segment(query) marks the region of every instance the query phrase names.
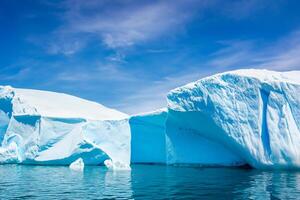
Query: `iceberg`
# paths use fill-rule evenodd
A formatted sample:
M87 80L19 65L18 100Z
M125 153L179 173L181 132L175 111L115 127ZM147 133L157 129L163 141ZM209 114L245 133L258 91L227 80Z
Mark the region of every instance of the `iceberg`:
M80 169L85 165L105 165L108 169L119 170L130 170L130 163L179 165L224 166L239 166L247 164L259 169L294 168L300 168L300 71L282 72L249 69L226 72L207 77L170 91L167 96L168 107L156 111L129 116L116 110L105 107L100 104L65 94L45 91L13 88L8 86L0 86L0 164L5 163L35 164L44 165L70 165L70 168Z
M227 72L211 76L175 89L168 94L168 118L166 124L168 138L168 160L171 162L202 162L202 158L198 157L200 154L208 157L203 157L204 161L212 160L212 163L217 162L223 162L227 164L234 163L247 163L256 168L262 169L269 168L300 168L300 71L284 72L277 72L265 70L258 70L251 69Z
M59 93L36 90L22 89L18 89L7 86L2 86L0 90L0 163L14 163L31 164L54 165L69 165L80 157L88 165L95 165L104 164L105 160L110 159L128 166L130 165L130 144L131 138L130 133L130 129L127 115L118 111L105 107L100 104L75 97L70 95Z
M74 162L70 164L69 168L75 171L83 171L84 167L84 162L82 158L78 158L78 159L74 161Z
M165 124L167 117L167 109L165 108L153 112L145 113L131 116L129 121L130 125L131 133L131 163L162 164L166 164L166 129Z

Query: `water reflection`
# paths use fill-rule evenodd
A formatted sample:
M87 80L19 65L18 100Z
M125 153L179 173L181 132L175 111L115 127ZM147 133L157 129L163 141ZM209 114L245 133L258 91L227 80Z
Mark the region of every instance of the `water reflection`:
M86 167L83 172L72 171L67 167L17 166L19 165L2 165L0 168L0 199L108 199L214 199L300 199L300 173L297 171L265 171L238 169L222 168L193 168L154 166L133 166L131 171L118 171L116 172L108 170L104 167Z
M133 194L131 186L131 171L126 171L128 170L122 171L124 170L118 171L107 170L105 176L105 181L104 179L105 186L103 195L107 197L112 197L110 198L116 197L120 197L126 199L133 199Z
M142 166L143 170L132 169L132 187L135 198L146 199L144 198L154 199L174 199L178 198L207 199L300 199L300 173L296 171L265 171L240 169L222 168L190 168L147 166Z
M251 177L248 185L243 192L245 196L251 197L253 199L300 199L300 176L299 172L293 171L277 171L273 172L269 171L267 172L258 172L250 176Z

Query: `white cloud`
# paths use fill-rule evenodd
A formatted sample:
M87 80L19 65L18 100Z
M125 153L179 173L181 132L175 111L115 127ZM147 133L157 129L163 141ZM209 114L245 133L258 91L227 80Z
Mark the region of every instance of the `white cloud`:
M29 67L21 67L23 68L19 68L18 71L13 74L2 74L0 75L0 79L3 81L18 81L26 79L31 72L33 70Z
M300 69L300 57L297 55L300 55L300 31L295 31L282 38L274 42L269 43L264 41L259 40L237 41L228 41L224 43L225 47L211 55L210 59L207 64L214 68L218 68L224 70L238 68L265 68L273 70L280 70L282 71L287 70Z
M87 1L73 0L65 0L59 6L62 13L58 14L62 23L60 27L54 31L52 40L50 42L48 52L55 54L71 55L85 47L89 40L96 42L101 42L106 48L115 50L127 48L146 43L162 37L173 37L180 32L184 32L187 24L196 16L204 16L207 11L236 20L244 19L267 7L272 7L274 3L269 1L249 0L226 2L219 0L157 0L151 1L117 0L113 1L105 0L91 0Z
M55 36L55 40L59 42L55 42L51 41L50 42L48 46L47 51L49 54L62 54L66 56L72 55L77 52L79 51L86 46L86 39L78 39L77 37L73 38L69 35L61 34L57 34L57 36Z
M90 15L83 14L85 10L82 10L76 13L76 18L72 13L68 18L71 28L75 31L87 33L94 33L98 35L109 48L116 48L129 46L150 39L154 38L179 25L187 20L188 16L178 5L177 0L170 4L170 1L164 1L156 3L148 3L137 6L131 5L124 5L120 8L106 8L100 9L98 14ZM107 14L107 10L110 10L111 14ZM71 5L70 9L73 9Z
M63 70L60 71L55 77L55 81L60 81L67 83L76 83L80 84L85 83L95 84L96 81L98 83L103 82L101 83L106 82L106 84L110 84L108 82L112 81L117 82L131 82L135 80L136 78L133 73L126 72L125 70L119 69L121 68L117 65L106 63L96 62L98 63L89 62L90 67L88 68L80 66L82 65L75 66L71 68ZM84 64L87 65L87 63Z
M66 55L73 54L85 46L84 44L91 38L94 42L97 37L108 49L115 49L126 48L153 40L159 37L168 35L172 36L180 30L184 30L186 23L200 10L212 4L215 1L210 1L204 0L200 2L195 0L188 0L184 1L180 0L152 1L102 1L92 0L88 1L66 0L62 7L65 11L60 16L64 23L54 33L54 39L49 46L49 53L62 53Z
M224 69L229 68L233 66L241 65L242 62L249 63L250 60L253 59L254 43L254 41L245 41L237 40L235 41L223 41L219 42L217 42L224 46L223 47L217 51L212 54L209 61L208 60L208 65L219 69Z
M294 69L300 70L300 31L294 31L294 32L272 44L268 45L268 46L257 53L257 57L256 59L259 67L262 68L267 68L275 70L282 70L280 71L289 70L296 70Z

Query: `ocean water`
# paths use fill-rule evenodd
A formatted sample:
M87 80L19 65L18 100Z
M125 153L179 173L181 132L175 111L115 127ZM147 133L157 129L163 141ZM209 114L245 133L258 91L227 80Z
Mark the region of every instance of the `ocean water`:
M118 171L114 172L100 166L86 167L83 172L72 171L68 167L38 166L6 165L0 165L0 199L40 199L44 200L53 199L300 199L300 172L296 171L262 171L251 169L221 168L170 167L154 165L138 165L132 166L132 171Z

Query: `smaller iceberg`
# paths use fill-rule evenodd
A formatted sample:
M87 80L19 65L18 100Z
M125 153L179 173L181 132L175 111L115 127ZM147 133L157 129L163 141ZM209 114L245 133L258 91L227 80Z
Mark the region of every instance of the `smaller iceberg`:
M74 162L70 164L69 168L75 171L83 171L84 167L84 162L82 158L78 158L78 159L74 161Z
M13 88L9 86L0 86L0 164L9 163L51 165L69 165L75 160L79 158L83 158L86 165L102 165L105 160L109 159L130 165L130 143L131 139L130 134L130 129L128 121L128 115L113 109L108 108L100 104L66 94L46 91Z

